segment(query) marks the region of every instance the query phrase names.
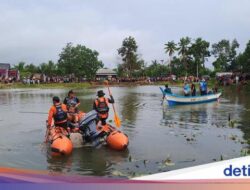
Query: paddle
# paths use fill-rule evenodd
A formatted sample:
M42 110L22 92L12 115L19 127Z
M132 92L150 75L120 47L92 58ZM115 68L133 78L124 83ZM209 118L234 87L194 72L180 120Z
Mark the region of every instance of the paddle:
M164 90L160 87L159 87L163 95L163 96L162 100L161 105L163 105L165 98L165 94Z
M117 128L118 126L118 129L121 125L121 122L116 112L114 104L112 104L112 106L114 114L114 121ZM108 89L109 94L111 97L111 93L108 83L108 81L105 81L106 84Z

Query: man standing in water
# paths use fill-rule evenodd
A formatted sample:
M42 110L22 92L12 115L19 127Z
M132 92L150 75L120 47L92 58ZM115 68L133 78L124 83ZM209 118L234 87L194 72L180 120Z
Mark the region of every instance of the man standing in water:
M53 126L53 119L54 121L54 125L60 127L64 127L62 128L67 129L67 109L66 105L61 103L59 97L55 96L54 96L52 100L53 101L53 105L51 107L49 111L48 120L48 126L51 127Z
M106 121L108 117L109 108L108 105L110 103L112 103L113 105L114 101L113 97L110 93L110 98L105 98L105 92L104 94L103 90L101 90L97 92L97 94L98 98L94 101L93 108L95 110L98 112L98 116L101 121L102 126L103 125L106 125Z

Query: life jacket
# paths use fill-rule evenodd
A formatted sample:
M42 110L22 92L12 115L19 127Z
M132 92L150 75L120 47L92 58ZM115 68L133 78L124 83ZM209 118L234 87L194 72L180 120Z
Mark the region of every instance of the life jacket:
M72 105L72 104L75 105L77 104L77 99L78 98L74 97L72 99L68 97L66 97L67 106Z
M95 102L98 114L99 113L107 113L109 110L108 104L108 100L106 98L102 97L103 98L97 98Z
M201 81L203 82L200 82L200 85L201 91L206 91L206 87L207 89L206 85L207 86L205 82Z
M55 115L54 116L55 124L58 123L62 123L67 121L67 113L62 109L62 105L60 103L59 105L55 105L56 111Z
M185 85L184 87L184 91L185 93L189 93L190 91L190 86L189 85Z

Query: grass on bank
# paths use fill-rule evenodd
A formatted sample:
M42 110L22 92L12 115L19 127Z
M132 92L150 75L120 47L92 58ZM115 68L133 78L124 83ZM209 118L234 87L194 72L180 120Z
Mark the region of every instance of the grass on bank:
M39 84L29 84L31 85L20 83L12 83L6 84L0 83L0 89L19 89L26 88L55 89L75 89L88 88L102 86L106 84L102 81L98 82L91 82L71 83L51 83L43 84L45 83ZM183 81L176 81L172 82L168 81L160 81L148 83L147 81L140 81L136 82L129 82L113 83L109 83L109 85L114 86L126 86L145 85L150 85L165 86L165 84L167 84L171 87L172 86L180 87L182 88L184 84ZM215 87L216 81L215 79L212 79L208 81L208 88L212 89L213 88ZM250 89L250 83L245 86ZM198 88L199 84L195 83L197 88ZM223 86L219 86L220 89Z
M76 89L87 88L93 86L89 83L86 82L82 83L57 83L39 84L30 84L30 85L21 83L17 83L1 84L0 82L0 89L13 89L26 88L30 88L47 89Z

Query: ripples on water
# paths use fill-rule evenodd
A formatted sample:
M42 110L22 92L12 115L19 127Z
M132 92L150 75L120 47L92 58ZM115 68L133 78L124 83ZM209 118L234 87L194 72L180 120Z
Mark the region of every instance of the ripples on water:
M122 130L129 136L130 142L128 150L123 152L117 152L105 147L100 147L95 149L90 147L79 148L74 150L72 155L68 157L58 158L51 158L47 152L46 146L42 143L44 139L46 114L51 104L51 97L56 95L62 98L67 94L67 90L4 90L0 91L0 104L1 108L0 121L1 130L0 147L0 165L13 167L48 170L52 173L56 172L86 175L93 175L113 177L133 177L138 175L147 174L171 170L215 161L223 159L228 159L241 156L241 150L247 147L246 141L250 133L248 128L240 129L242 126L246 126L249 122L250 107L249 94L242 93L238 94L231 89L226 89L220 102L190 106L185 106L169 107L166 105L161 105L161 93L158 87L154 86L145 86L141 87L113 87L111 89L116 101L116 106L123 125ZM91 111L92 105L97 89L76 91L81 101L81 109L85 111ZM178 92L179 88L173 88L173 92ZM114 119L111 110L110 115L110 120Z

